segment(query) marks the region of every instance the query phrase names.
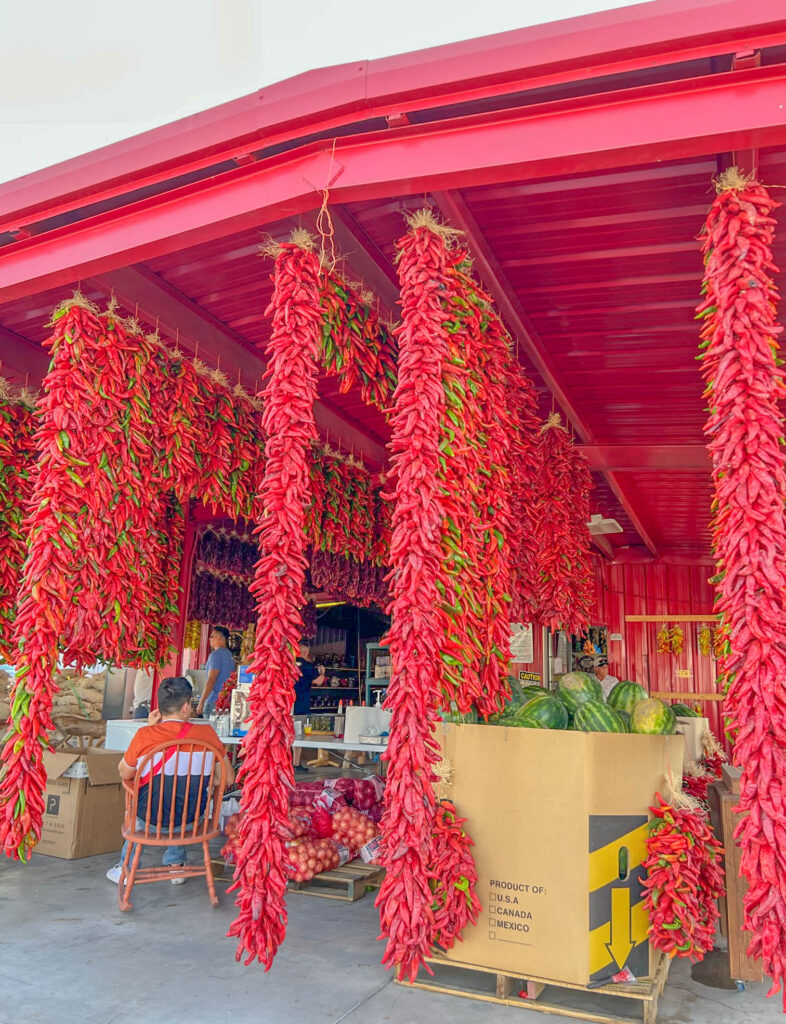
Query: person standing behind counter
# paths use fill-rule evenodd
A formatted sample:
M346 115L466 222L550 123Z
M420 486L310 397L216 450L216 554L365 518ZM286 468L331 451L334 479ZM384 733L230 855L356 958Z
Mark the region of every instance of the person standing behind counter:
M618 678L610 674L607 659L603 658L599 660L595 670L595 676L601 686L604 700L607 700L611 691L619 682Z
M308 716L310 711L311 692L314 681L325 672L313 664L309 659L310 648L307 642L301 641L299 645L299 651L296 663L300 674L295 686L295 699L292 713L294 720L304 722ZM297 747L293 752L293 763L295 772L305 772L309 769L301 765L302 748Z
M196 714L208 718L215 711L215 705L224 684L236 668L234 659L228 648L229 632L224 626L215 626L211 632L209 640L212 649L206 664L208 678L198 703Z

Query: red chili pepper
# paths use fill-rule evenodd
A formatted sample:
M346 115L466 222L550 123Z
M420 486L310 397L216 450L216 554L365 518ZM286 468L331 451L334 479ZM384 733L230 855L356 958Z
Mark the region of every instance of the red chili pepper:
M285 851L288 816L288 793L294 783L290 752L293 735L291 714L298 671L295 658L301 636L310 451L317 434L314 419L318 352L321 334L319 261L313 252L292 242L282 246L276 261L272 302L273 328L268 347L269 362L264 393L263 429L268 438L266 462L259 504L265 510L256 527L261 552L252 589L256 598L258 614L255 652L250 667L255 676L250 697L252 724L243 745L246 756L240 773L244 782L243 817L237 838L238 860L234 886L239 913L228 934L238 938L237 959L246 954L246 964L257 958L268 970L285 935L287 917Z
M644 903L650 919L649 936L654 947L674 956L687 957L696 962L713 949L715 926L719 913L715 901L724 895L723 869L719 864L724 851L707 824L706 811L671 808L657 793L658 806L649 808L656 819L651 823L647 843L647 856L644 863L648 878L641 884L645 894ZM683 850L679 857L675 857L675 850Z
M449 800L441 800L436 806L434 823L431 838L431 887L433 895L432 909L434 916L431 940L432 947L451 948L467 925L475 923L482 908L476 894L477 872L471 850L473 844L463 827L465 820L458 817L454 805Z
M16 613L16 602L27 546L23 523L32 489L32 480L36 457L35 432L37 419L34 409L34 397L28 391L14 396L6 382L0 377L0 550L2 554L0 561L0 661L13 663L16 653L13 644L13 625Z
M719 178L716 198L706 218L703 241L705 266L704 299L696 314L704 322L701 335L702 367L709 409L705 430L712 459L715 496L713 535L718 572L716 576L716 609L722 616L721 673L729 687L725 708L735 764L741 766L740 807L743 817L737 832L741 849L741 870L750 885L744 899L745 926L753 935L747 954L762 959L763 972L774 980L770 995L782 987L786 973L786 697L783 684L786 661L786 532L786 472L783 455L783 422L779 406L784 397L784 381L776 339L783 329L776 320L777 289L772 278L776 202L759 183L744 179L733 169Z
M588 625L593 583L593 577L586 524L589 518L589 497L592 485L590 471L585 457L577 452L567 431L561 426L559 414L550 417L541 429L537 501L534 512L536 546L540 569L537 592L537 620L555 630L559 629L576 634L584 633Z
M440 417L445 401L441 375L448 344L441 299L446 283L448 263L444 237L424 225L414 227L398 242L402 316L399 332L399 376L391 418L392 436L390 447L396 499L391 546L392 624L389 637L393 674L385 706L392 711L385 812L382 823L386 872L378 897L382 937L387 940L383 964L395 967L399 976L414 979L421 964L430 955L433 918L430 884L429 841L434 819L434 765L438 755L432 732L438 698L439 650L442 639L436 582L441 557L440 526L443 516L438 480Z

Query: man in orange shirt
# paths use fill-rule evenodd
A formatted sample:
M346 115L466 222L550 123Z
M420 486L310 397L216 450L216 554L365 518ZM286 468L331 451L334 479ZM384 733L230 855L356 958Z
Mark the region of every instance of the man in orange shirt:
M158 709L150 713L147 725L138 730L118 766L121 779L130 780L135 777L140 759L160 744L178 738L187 738L195 743L208 742L218 747L223 753L227 774L227 784L234 782L234 772L225 748L212 727L206 723L190 723L191 711L192 685L186 677L168 677L162 681L158 691ZM180 866L186 863L186 847L172 846L165 849L162 861L164 866ZM122 873L121 869L129 844L127 839L122 849L120 861L107 872L107 879L118 884ZM145 821L137 817L136 830L145 830ZM172 884L183 884L185 878L172 878Z

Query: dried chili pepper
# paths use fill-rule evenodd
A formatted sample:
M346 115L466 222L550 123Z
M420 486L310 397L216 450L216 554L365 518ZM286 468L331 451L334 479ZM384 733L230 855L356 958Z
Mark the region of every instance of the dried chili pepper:
M481 412L487 433L487 458L481 504L481 513L484 527L481 555L485 589L483 608L484 618L484 658L481 668L480 682L483 695L477 708L484 716L498 712L509 694L508 669L510 657L511 623L511 555L510 542L511 526L509 446L512 426L506 401L507 370L510 358L509 338L496 314L491 314L483 336L488 344L484 366L485 387Z
M448 347L442 366L442 385L445 399L440 424L438 479L442 495L441 564L436 584L439 591L443 639L441 647L441 706L447 710L455 703L463 713L482 702L481 668L489 648L484 643L484 614L486 590L482 553L486 525L482 507L484 490L480 472L486 460L487 439L482 420L482 406L485 380L480 363L482 356L482 332L486 314L469 273L466 249L458 247L450 253L446 288L442 291L443 323L448 336Z
M268 312L273 314L273 327L267 350L269 358L264 392L263 428L268 439L261 498L265 513L256 526L261 552L252 589L257 602L258 617L255 650L249 669L255 674L249 701L252 723L243 745L246 756L240 773L244 783L243 818L238 837L238 862L234 886L239 913L228 934L238 938L237 959L245 955L247 964L256 958L269 969L285 934L287 917L285 899L287 877L284 869L288 814L288 793L294 783L290 749L294 736L291 714L298 671L295 659L301 633L306 539L305 532L311 446L316 437L314 406L322 316L320 307L319 262L313 251L293 241L282 246L276 259L273 297Z
M540 574L539 553L535 543L536 527L534 516L538 503L536 496L543 486L539 479L538 434L540 425L537 414L537 400L534 388L517 359L510 357L507 367L506 398L511 429L508 456L510 486L510 523L509 534L510 564L511 622L530 623L536 616L538 605L537 581Z
M643 864L648 876L642 884L645 906L650 922L648 933L653 946L672 957L688 957L694 962L702 960L714 947L715 924L719 916L716 901L725 894L724 872L721 864L723 849L708 826L705 812L686 808L674 809L657 793L658 805L649 808L654 817L650 825L647 842L647 857Z
M576 450L567 432L560 422L559 414L552 414L543 426L539 451L541 485L538 494L536 539L541 571L538 586L538 620L553 629L562 629L575 634L583 634L588 627L593 580L589 551L588 519L591 477L586 458Z
M747 955L762 960L763 970L773 981L770 995L783 988L786 1008L786 691L783 681L786 674L786 521L784 515L786 476L783 448L783 421L778 403L784 398L784 382L776 339L783 329L775 323L778 293L773 280L774 201L762 185L741 177L734 167L719 178L716 197L706 219L702 245L705 264L704 299L696 315L703 320L701 356L709 409L705 432L712 459L715 496L713 538L717 565L715 610L723 616L719 669L729 688L725 708L735 764L741 767L740 808L744 816L736 832L741 848L741 870L749 884L744 900L745 926L753 934Z
M23 524L32 490L32 476L36 458L34 398L28 391L13 395L7 382L0 377L0 550L2 554L0 561L0 661L13 663L15 655L12 639L17 597L27 545Z
M66 663L88 664L117 657L117 652L136 647L143 628L142 609L149 603L148 512L141 499L153 486L153 453L146 431L150 421L148 396L143 377L150 357L144 339L129 336L111 312L104 316L78 295L57 309L53 317L54 333L46 343L52 353L52 364L43 384L36 444L39 451L29 520L29 550L24 569L15 629L18 652L11 716L0 768L0 838L8 855L25 858L40 836L46 778L42 758L52 726L53 675L59 648ZM139 603L127 601L133 592Z
M383 821L385 877L376 902L380 908L381 936L387 940L383 963L396 969L399 977L413 979L430 951L433 921L428 844L434 817L434 767L438 754L433 732L438 696L440 629L436 582L441 556L439 527L443 517L438 481L440 416L445 401L441 370L448 347L441 298L447 284L448 262L444 236L432 229L433 219L414 215L408 233L398 241L402 312L402 323L398 331L399 373L391 420L391 463L396 498L391 546L392 625L389 636L393 676L385 704L392 713L389 747L385 755L389 765Z
M396 384L397 353L395 335L380 319L370 306L373 297L346 283L333 271L325 271L322 278L322 302L323 316L321 353L323 364L329 375L335 375L341 379L339 390L342 395L358 385L363 400L382 409L387 409Z
M481 907L476 892L478 876L471 850L473 843L464 828L465 820L457 816L455 807L451 801L442 798L436 805L434 822L430 841L432 873L431 886L432 893L433 929L431 939L432 946L447 950L454 945L467 925L476 923Z

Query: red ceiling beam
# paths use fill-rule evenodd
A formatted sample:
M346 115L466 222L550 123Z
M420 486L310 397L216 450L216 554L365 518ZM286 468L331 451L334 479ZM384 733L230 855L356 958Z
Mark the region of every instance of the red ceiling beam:
M549 354L509 284L496 258L461 196L454 192L435 193L435 199L449 223L465 233L480 278L491 294L503 318L570 421L583 442L592 444L593 436L590 428L574 404ZM657 557L657 548L641 518L633 507L613 473L607 470L604 474L609 486L649 551Z
M709 472L711 467L707 448L702 445L614 445L585 444L578 446L587 458L592 469L604 472L609 471L627 471L636 472L654 470L692 471Z
M769 66L737 72L525 108L509 113L487 114L338 140L334 152L321 142L243 167L229 176L203 181L0 249L0 295L6 301L280 219L318 206L314 183L333 177L332 198L339 202L528 178L537 178L660 158L664 160L737 148L753 138L762 146L786 143L782 66Z
M376 118L569 82L575 82L785 43L782 0L751 0L743 5L733 0L660 0L654 3L599 13L368 62L363 61L303 74L230 102L13 181L0 186L0 230L24 228L27 223L106 199L226 160L248 163L250 151L296 139L304 134L330 131L363 118Z
M266 365L258 349L251 343L147 268L138 266L113 272L89 282L107 295L115 294L125 307L151 325L158 324L159 334L179 342L188 351L195 351L206 363L216 362L231 380L238 378L251 393L257 390ZM315 418L321 431L362 453L373 468L381 467L386 461L386 450L383 442L330 404L321 399L315 407Z

